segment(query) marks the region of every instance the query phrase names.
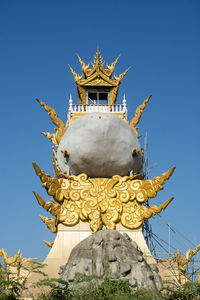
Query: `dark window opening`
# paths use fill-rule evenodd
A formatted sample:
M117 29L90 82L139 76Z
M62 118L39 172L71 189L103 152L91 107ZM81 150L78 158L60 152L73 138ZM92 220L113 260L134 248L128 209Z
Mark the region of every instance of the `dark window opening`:
M88 91L88 104L109 104L109 92L104 91L100 92L102 91Z

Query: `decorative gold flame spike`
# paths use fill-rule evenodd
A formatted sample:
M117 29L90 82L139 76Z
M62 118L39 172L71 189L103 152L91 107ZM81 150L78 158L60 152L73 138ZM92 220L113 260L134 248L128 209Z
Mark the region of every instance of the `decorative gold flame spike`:
M57 229L57 224L55 219L42 216L43 215L39 215L42 221L46 224L47 228L51 230L52 233L56 233Z
M41 172L41 170L39 166L34 162L32 164L36 173L37 176L40 176Z
M47 105L47 104L36 98L40 105L44 107L45 111L47 111L54 125L55 125L59 128L55 128L56 132L55 134L45 133L41 133L46 136L53 142L56 147L58 147L59 144L61 139L64 134L66 130L66 128L62 120L58 118L58 117L54 109L48 106Z
M53 247L54 241L50 242L49 242L45 240L43 240L46 245L51 248Z
M37 193L33 191L34 194L40 206L44 207L46 203Z
M72 68L70 65L68 65L74 77L75 82L77 83L78 82L82 79L83 79L83 75L81 75L81 76L76 73Z
M173 173L176 168L174 165L171 169L164 173L159 177L154 177L153 179L153 183L154 181L156 185L159 180L159 184L163 185L166 181L167 180L171 177Z
M45 202L36 192L33 192L40 206L42 206L46 211L50 213L54 216L57 217L59 215L60 211L60 204L59 204L54 201L51 201L54 203L52 203L49 201Z
M147 97L139 107L137 107L135 115L132 120L131 119L130 125L133 129L137 137L138 138L142 136L140 134L139 136L137 129L138 131L138 127L135 126L139 123L139 122L142 115L144 108L145 110L146 105L151 97L153 95L151 95Z
M51 191L50 192L49 188L52 182L55 182L56 184L56 186L62 182L63 178L67 183L68 181L68 180L73 178L74 177L73 175L71 176L67 174L63 173L59 174L63 177L61 178L52 178L49 174L45 174L44 170L40 169L40 168L34 161L32 164L36 173L36 175L40 177L41 182L43 183L42 186L45 187L49 195L53 196L52 191L53 193L54 189ZM57 201L60 202L61 200Z
M168 180L173 173L175 167L172 167L170 170L164 173L160 176L155 177L151 180L148 179L143 181L144 180L137 180L133 181L133 188L139 184L139 187L137 192L136 193L136 198L139 203L143 203L147 201L148 201L149 198L155 198L158 192L163 189L163 186L166 181L167 180Z
M123 73L118 76L114 75L114 78L118 85L119 84L120 84L123 78L131 67L130 67L123 72Z
M40 132L45 136L51 141L52 141L55 146L58 147L58 144L56 138L56 134L51 134L48 132Z
M46 223L46 219L48 219L48 218L41 215L39 215L41 220L45 223Z
M87 71L89 70L90 64L89 62L87 66L82 60L78 54L77 55L77 56L82 67L82 70L86 78L87 76ZM70 68L71 70L71 67Z
M110 71L109 77L110 76L111 77L114 71L116 65L121 55L119 55L115 61L110 65L106 64L107 69Z
M115 67L121 55L119 55L114 62L110 65L106 64L107 70L106 70L109 76L109 78L111 78L113 73L115 69Z
M144 206L143 205L144 213L144 219L148 219L153 215L155 215L159 213L163 210L165 210L170 203L171 203L174 198L173 196L172 198L171 198L165 202L163 203L158 207L154 205L153 205L148 208Z
M49 185L48 182L49 184L52 180L51 176L47 174L44 174L46 173L42 170L40 168L34 161L32 164L36 173L36 175L40 177L41 182L43 182L43 187L45 187L47 189ZM56 178L55 180L57 180Z

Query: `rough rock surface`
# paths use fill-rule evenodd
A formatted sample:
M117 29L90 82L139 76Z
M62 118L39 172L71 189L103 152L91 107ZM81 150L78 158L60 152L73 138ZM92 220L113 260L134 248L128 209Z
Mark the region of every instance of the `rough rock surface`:
M58 148L57 155L58 165L62 172L69 172L74 175L77 175L81 173L85 173L91 177L111 177L117 174L123 176L129 175L130 171L136 173L140 170L142 162L141 155L136 156L132 156L131 152L133 148L140 149L140 146L137 138L132 128L124 121L115 115L106 113L91 113L80 117L73 122L67 130L61 140ZM69 157L64 157L61 151L64 150L69 150Z
M156 266L147 264L142 253L135 242L126 234L121 234L117 231L113 230L101 230L90 236L81 242L75 247L73 249L66 265L60 267L59 275L62 279L67 281L73 285L75 281L76 274L94 275L100 277L107 277L116 280L129 280L130 285L133 289L160 290L162 287L162 282L161 278L158 274L158 270Z

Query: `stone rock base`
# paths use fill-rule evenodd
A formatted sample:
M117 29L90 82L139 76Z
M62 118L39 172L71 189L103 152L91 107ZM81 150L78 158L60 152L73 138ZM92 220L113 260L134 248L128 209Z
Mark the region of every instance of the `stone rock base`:
M96 276L100 278L108 277L109 279L118 280L128 280L132 289L159 290L162 288L162 282L161 278L158 274L158 270L155 264L148 264L144 258L142 251L139 249L137 244L125 233L121 234L115 230L101 230L81 241L78 245L73 248L68 261L64 266L60 267L59 275L63 280L67 281L72 285L76 283L76 278L77 274L84 274L88 276Z
M80 223L72 227L66 226L62 224L58 224L58 230L54 244L44 262L48 266L44 269L50 278L58 278L58 272L61 265L65 265L68 260L72 250L75 246L88 237L93 235L90 228L88 223ZM137 243L138 246L143 253L144 257L148 264L156 264L156 262L152 256L148 248L143 235L142 231L142 227L134 230L130 230L124 227L120 224L117 224L116 230L121 233L127 233L130 238Z

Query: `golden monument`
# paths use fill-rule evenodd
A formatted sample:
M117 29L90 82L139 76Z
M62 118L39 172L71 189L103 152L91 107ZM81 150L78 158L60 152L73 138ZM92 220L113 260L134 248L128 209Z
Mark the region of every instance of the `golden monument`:
M116 104L118 89L120 84L128 69L119 76L113 75L114 70L119 57L110 65L105 66L98 47L94 60L91 64L85 64L78 55L78 58L82 68L82 76L78 75L70 66L77 87L79 104L74 104L70 95L69 106L66 124L60 120L54 109L48 106L40 100L36 99L48 113L55 126L55 133L44 133L53 143L56 148L52 147L53 157L54 176L47 175L37 164L33 163L36 174L40 179L49 196L54 198L46 202L35 191L34 194L39 204L54 217L51 218L40 216L42 220L52 232L57 234L57 242L52 243L44 241L51 248L52 253L57 253L56 260L59 265L64 258L59 260L58 253L64 251L66 247L72 247L88 235L104 228L128 232L137 240L134 234L140 231L140 240L142 232L142 225L145 220L165 209L173 199L173 197L159 206L152 205L148 208L145 204L151 198L155 198L165 183L171 176L175 168L173 167L165 173L150 180L144 180L143 167L143 151L140 147L138 140L139 136L137 124L139 123L142 113L151 96L147 97L144 101L136 110L135 116L128 122L125 96L122 104ZM64 237L63 232L70 232L73 237ZM148 251L143 240L142 250ZM74 237L76 232L79 236L78 240ZM56 256L49 255L52 259ZM87 234L80 234L87 231ZM48 259L46 263L50 264ZM74 238L74 242L70 241Z

